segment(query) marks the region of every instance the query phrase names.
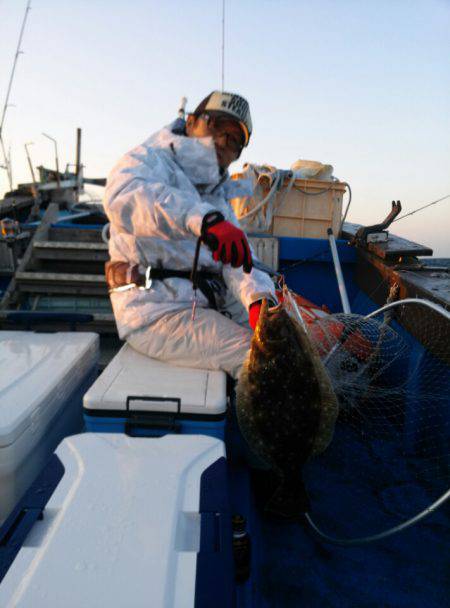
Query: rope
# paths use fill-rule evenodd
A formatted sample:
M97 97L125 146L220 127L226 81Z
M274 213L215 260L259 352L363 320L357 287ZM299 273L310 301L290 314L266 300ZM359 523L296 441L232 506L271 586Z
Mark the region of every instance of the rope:
M345 211L340 224L339 231L339 235L342 231L343 225L346 219L350 206L352 199L352 191L350 186L347 182L343 182L346 187L348 188L349 198Z

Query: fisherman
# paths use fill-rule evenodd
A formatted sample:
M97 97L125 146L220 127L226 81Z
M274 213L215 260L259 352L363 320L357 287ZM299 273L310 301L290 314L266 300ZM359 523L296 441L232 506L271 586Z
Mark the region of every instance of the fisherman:
M223 370L236 379L246 355L259 315L263 298L276 302L274 286L269 276L253 266L252 252L245 234L240 228L229 201L243 193L240 183L230 179L227 169L249 143L252 127L248 102L239 95L214 90L182 121L178 120L159 131L123 157L108 176L104 204L110 222L109 261L106 266L106 275L120 338L143 354L181 366Z

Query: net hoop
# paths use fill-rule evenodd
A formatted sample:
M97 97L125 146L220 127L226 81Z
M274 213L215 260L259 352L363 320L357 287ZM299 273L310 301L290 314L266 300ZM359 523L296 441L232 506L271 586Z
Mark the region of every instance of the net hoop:
M450 497L450 488L435 501L426 508L402 523L376 534L362 537L350 538L341 538L331 536L325 533L317 526L309 513L305 513L305 518L316 537L327 543L340 546L355 546L367 544L387 538L411 527L433 513L447 501ZM427 307L442 315L445 318L450 322L450 312L439 305L426 299L412 298L407 298L387 304L364 317L366 319L370 319L393 308L405 305L418 305Z

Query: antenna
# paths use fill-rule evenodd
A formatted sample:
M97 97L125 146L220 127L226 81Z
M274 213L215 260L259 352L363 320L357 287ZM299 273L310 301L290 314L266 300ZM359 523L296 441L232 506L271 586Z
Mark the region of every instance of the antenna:
M7 109L9 105L9 98L11 90L18 58L21 53L21 45L28 14L31 8L31 0L27 0L27 3L23 20L19 36L19 38L11 72L1 118L0 123L0 141L5 165L7 172L11 191L12 189L12 173L10 165L10 157L9 160L4 146L3 137L3 128Z
M58 148L56 139L55 139L51 136L45 133L42 133L42 135L53 142L55 150L55 158L56 174L56 178L58 189L60 186L60 178L59 165Z
M222 93L224 90L224 80L225 58L225 0L222 0L222 36L221 59L221 87Z

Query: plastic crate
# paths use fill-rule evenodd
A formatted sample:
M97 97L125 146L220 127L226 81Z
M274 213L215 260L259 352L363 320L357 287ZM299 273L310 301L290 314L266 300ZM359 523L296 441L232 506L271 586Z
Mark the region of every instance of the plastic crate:
M251 220L244 223L246 230L252 233L266 233L278 236L316 238L328 238L327 233L328 228L332 228L336 236L339 232L342 214L343 196L346 190L346 184L338 181L329 182L320 180L308 179L296 179L288 192L287 189L290 180L286 178L280 190L273 195L267 204L272 205L274 210L272 220L268 228L261 229L255 221ZM247 212L253 208L269 193L270 187L269 181L261 180L258 195L251 198L246 197L232 199L231 203L238 219L243 220ZM235 174L232 179L239 179L242 174Z

